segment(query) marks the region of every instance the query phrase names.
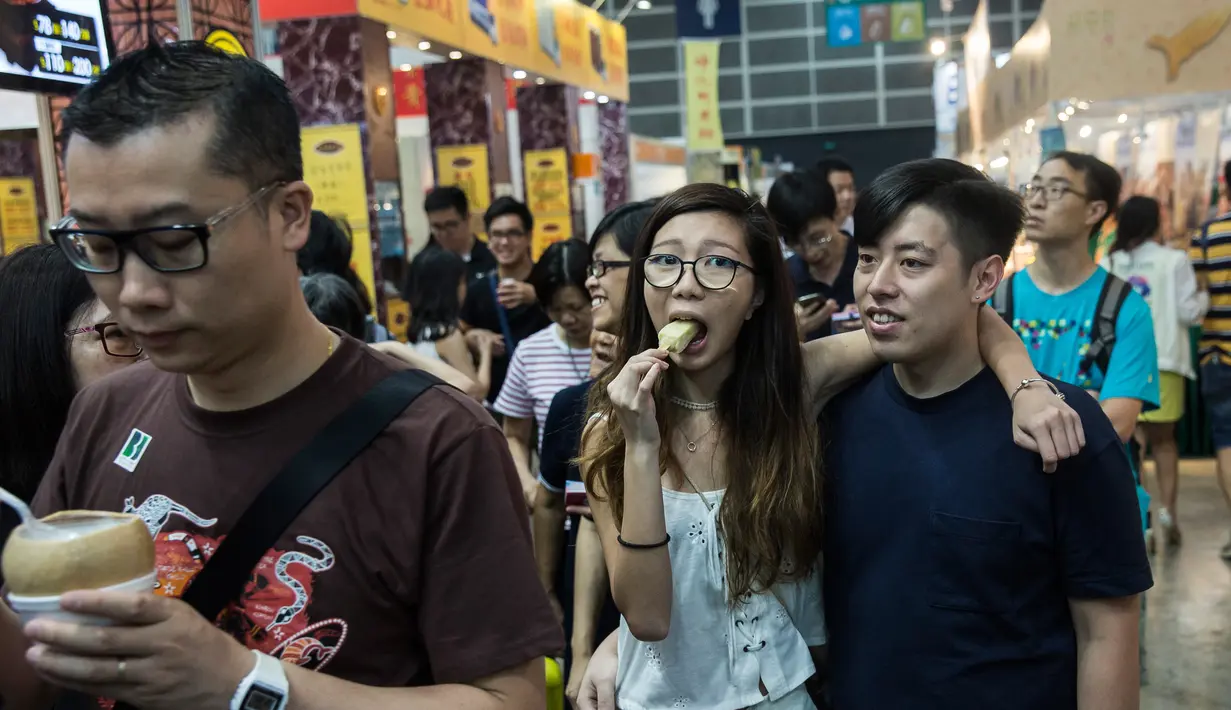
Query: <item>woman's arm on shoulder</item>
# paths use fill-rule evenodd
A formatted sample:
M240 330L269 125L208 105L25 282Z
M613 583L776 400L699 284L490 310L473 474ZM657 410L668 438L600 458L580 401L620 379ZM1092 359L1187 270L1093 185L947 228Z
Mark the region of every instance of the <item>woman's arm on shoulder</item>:
M1035 367L1024 344L1013 328L991 307L981 307L979 315L979 347L983 359L991 368L1012 401L1014 439L1019 446L1039 453L1043 459L1044 471L1054 471L1057 461L1075 456L1086 443L1080 417L1061 397L1055 396Z
M479 385L472 379L443 361L423 356L411 347L398 341L388 341L369 345L373 349L396 358L415 368L431 374L475 399L482 401L486 394L486 390L479 392Z
M802 344L805 371L807 376L808 390L815 414L819 412L831 398L864 375L876 368L882 363L873 352L866 332L861 328L856 331L828 336Z

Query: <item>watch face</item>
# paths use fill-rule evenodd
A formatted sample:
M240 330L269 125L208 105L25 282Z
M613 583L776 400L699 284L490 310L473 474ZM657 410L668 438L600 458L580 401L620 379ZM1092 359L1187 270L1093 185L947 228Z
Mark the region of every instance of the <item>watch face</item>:
M249 691L242 705L242 710L277 710L282 699L282 695L273 693L261 687L252 687Z

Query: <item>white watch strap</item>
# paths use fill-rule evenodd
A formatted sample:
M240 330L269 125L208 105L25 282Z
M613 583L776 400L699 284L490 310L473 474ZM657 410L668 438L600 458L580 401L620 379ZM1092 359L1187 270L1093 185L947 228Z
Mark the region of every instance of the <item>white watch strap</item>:
M255 661L254 667L239 685L230 703L230 710L245 710L243 703L255 686L268 699L276 699L276 705L266 704L262 707L271 707L277 710L285 710L289 696L289 684L283 666L278 659L255 650L251 650Z

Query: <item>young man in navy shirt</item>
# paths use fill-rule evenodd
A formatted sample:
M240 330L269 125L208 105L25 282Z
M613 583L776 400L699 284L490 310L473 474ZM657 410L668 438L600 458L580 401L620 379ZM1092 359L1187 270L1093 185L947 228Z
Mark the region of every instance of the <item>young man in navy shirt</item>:
M1054 387L1081 416L1086 441L1079 456L1060 463L1055 474L1043 474L1040 458L1015 444L1010 401L980 355L977 339L978 311L995 290L1024 216L1020 199L973 169L952 161L928 160L897 166L876 179L855 207L860 254L854 292L876 352L889 363L830 404L826 425L828 489L825 571L831 699L838 710L1133 709L1138 708L1138 596L1152 585L1129 464L1119 437L1096 400L1078 388L1053 381L1026 381L1022 387Z

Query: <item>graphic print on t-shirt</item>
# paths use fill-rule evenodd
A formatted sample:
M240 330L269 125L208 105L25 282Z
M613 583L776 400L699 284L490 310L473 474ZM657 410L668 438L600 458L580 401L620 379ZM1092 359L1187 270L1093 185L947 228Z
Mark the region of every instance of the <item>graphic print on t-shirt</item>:
M337 618L315 621L309 617L316 576L333 568L336 558L329 545L313 536L299 535L295 542L311 550L269 550L261 559L248 581L238 603L232 603L219 617L219 627L250 648L312 670L320 670L337 654L348 633L347 622ZM153 494L138 506L132 497L125 501L124 512L135 514L142 518L154 539L158 580L156 592L163 596L178 598L226 538L183 530L162 532L173 515L182 518L198 529L214 528L217 519L206 519L166 496Z

